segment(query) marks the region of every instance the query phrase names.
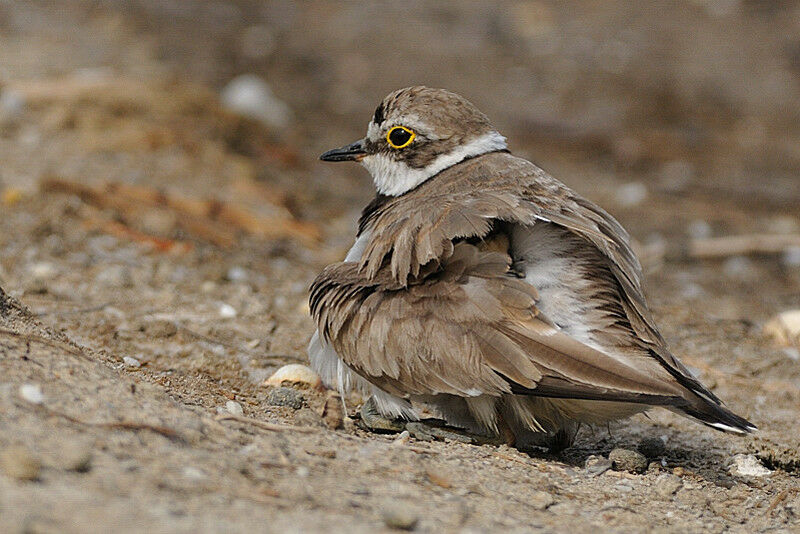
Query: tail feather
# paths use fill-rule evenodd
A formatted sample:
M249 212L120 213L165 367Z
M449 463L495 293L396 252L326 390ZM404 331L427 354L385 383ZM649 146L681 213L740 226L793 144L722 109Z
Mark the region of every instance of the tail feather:
M687 415L710 427L722 431L740 434L746 434L757 430L757 427L742 417L734 413L722 405L708 400L700 396L696 396L685 404L676 406L676 411L684 415Z

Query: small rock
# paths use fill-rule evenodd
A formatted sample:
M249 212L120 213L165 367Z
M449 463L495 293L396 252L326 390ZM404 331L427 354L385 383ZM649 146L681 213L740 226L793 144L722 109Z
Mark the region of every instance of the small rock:
M712 234L712 229L708 222L701 219L698 219L691 222L688 227L687 231L690 237L698 239L709 238Z
M789 247L784 253L782 260L784 264L788 267L800 267L800 247Z
M243 116L258 120L271 127L283 128L288 125L291 115L289 107L274 95L269 85L257 76L250 74L245 74L235 78L221 91L221 102L224 107Z
M788 310L781 313L766 323L763 328L763 334L771 339L777 344L784 347L795 346L800 347L800 308L793 310Z
M648 437L641 439L637 446L638 451L648 458L657 458L663 455L666 449L664 441L657 437Z
M31 276L36 280L42 281L50 279L54 277L57 273L55 266L51 263L47 262L38 262L31 266L30 271Z
M598 476L612 468L612 461L601 456L591 455L585 460L585 469L590 476Z
M237 312L235 308L228 304L222 303L219 308L219 314L221 318L233 318L237 316Z
M228 281L237 282L242 282L247 281L248 277L247 271L240 267L237 266L229 268L225 276Z
M201 481L206 479L207 477L206 473L200 469L194 466L184 466L184 467L181 473L184 478L190 481L196 482Z
M411 436L408 430L404 430L393 440L392 445L399 446L407 445L410 441Z
M297 410L301 409L305 404L305 400L302 394L298 391L292 388L286 387L277 387L270 391L267 397L267 404L274 406L285 406Z
M612 463L612 468L619 471L626 471L634 473L643 473L647 468L647 460L644 455L636 451L622 448L615 448L609 455L609 459Z
M124 356L123 358L123 362L127 367L136 368L137 368L141 367L141 363L138 359L128 356Z
M295 424L302 426L321 427L326 428L326 423L319 414L310 408L300 408L295 414L294 420Z
M663 474L658 477L655 482L655 490L661 497L670 497L683 487L683 483L680 478L672 474Z
M616 192L616 200L621 206L628 207L636 206L646 199L648 194L647 187L642 182L632 182L621 185Z
M266 379L263 385L270 386L280 386L285 382L296 384L305 384L318 389L322 388L322 383L319 375L307 366L300 364L289 364L278 369L273 375Z
M748 477L760 477L769 475L773 472L768 469L752 454L738 454L733 457L733 462L729 470L730 473L735 476Z
M534 509L539 511L544 510L554 504L554 500L553 496L549 493L544 491L535 491L530 497L526 499L527 503Z
M345 415L342 400L338 393L334 392L329 392L322 410L322 417L329 429L335 430L341 428L343 425Z
M384 523L386 526L393 529L410 531L414 529L418 522L418 517L412 512L409 510L399 508L385 509L382 514Z
M13 89L3 89L0 93L0 112L6 116L15 116L21 114L24 110L26 106L25 97L21 92Z
M44 396L39 385L37 384L22 384L19 389L19 394L22 399L32 404L39 405L44 402Z
M237 402L233 400L228 400L225 405L225 409L232 415L240 416L244 415L243 409L241 405Z
M24 446L10 446L4 450L0 456L0 467L6 475L19 480L25 480L32 481L38 479L41 467L41 463L39 459Z

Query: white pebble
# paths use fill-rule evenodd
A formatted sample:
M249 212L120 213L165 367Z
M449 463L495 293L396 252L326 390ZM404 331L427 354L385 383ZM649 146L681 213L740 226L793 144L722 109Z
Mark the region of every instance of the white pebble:
M789 247L784 253L783 258L783 262L786 266L791 267L800 267L800 247Z
M134 368L138 368L142 365L138 359L128 356L124 356L123 359L123 363L128 367Z
M24 111L25 105L25 98L23 94L18 91L11 89L7 89L0 91L0 111L7 115L12 116L17 115Z
M622 185L617 189L616 196L617 202L621 205L627 207L636 206L646 199L648 193L647 188L642 182L631 182Z
M309 468L306 466L298 466L296 469L296 473L298 477L303 478L305 478L309 476L310 472Z
M44 280L53 278L56 274L56 270L53 264L48 262L39 262L31 266L30 272L33 277L38 280Z
M244 414L242 406L238 402L230 400L225 403L225 408L229 413L233 415L240 416Z
M774 317L763 326L763 334L771 339L779 345L786 347L800 347L800 309L795 309L782 312Z
M185 466L182 473L184 478L194 481L199 481L203 480L207 477L205 473L200 469L193 466Z
M235 308L228 304L222 303L219 308L219 313L220 317L225 318L233 318L237 316L237 312Z
M288 106L274 95L269 85L257 76L250 74L246 74L234 78L223 90L221 94L222 105L232 111L253 119L259 120L269 126L281 128L288 126L290 118L290 110Z
M238 282L242 282L248 280L248 274L246 270L240 267L236 266L229 269L226 274L226 278L231 281Z
M768 469L753 455L738 454L733 457L733 463L730 468L730 473L735 476L745 476L760 477L769 475L773 472Z
M690 237L698 239L707 238L712 235L712 229L709 223L700 219L698 219L691 222L687 229Z
M283 382L307 384L316 388L321 388L321 380L318 374L309 367L301 364L288 364L280 368L263 383L267 386L281 386Z
M39 385L37 384L22 384L19 389L19 394L22 399L32 404L38 405L44 403L44 396Z

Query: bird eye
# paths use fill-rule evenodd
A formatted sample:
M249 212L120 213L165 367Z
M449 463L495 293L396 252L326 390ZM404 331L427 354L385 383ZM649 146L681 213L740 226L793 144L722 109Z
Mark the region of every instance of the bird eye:
M395 126L389 130L386 137L387 141L392 148L399 149L406 147L412 142L416 135L412 130L402 126Z

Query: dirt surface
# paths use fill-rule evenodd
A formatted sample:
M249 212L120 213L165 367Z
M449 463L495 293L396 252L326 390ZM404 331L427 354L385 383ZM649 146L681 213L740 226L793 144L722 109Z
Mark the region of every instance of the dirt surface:
M800 308L800 269L795 253L691 261L682 252L688 238L760 232L800 233L800 107L800 6L793 2L674 2L667 11L605 3L517 2L490 8L456 2L364 5L327 2L0 2L0 287L0 467L0 532L370 532L402 528L423 531L797 532L800 528L800 365L796 348L775 346L762 332L763 324L783 310ZM328 393L299 385L291 407L262 382L281 365L306 361L305 348L313 328L306 303L307 287L323 266L342 257L352 241L359 209L374 194L363 169L317 163L316 154L360 137L375 104L389 90L416 82L445 87L464 93L491 116L512 146L615 214L646 250L667 249L667 261L648 260L645 289L669 345L729 406L761 428L753 437L730 437L663 411L580 433L576 445L560 455L368 433L357 426L357 399L349 399L345 427L331 431L319 415ZM228 111L218 96L231 77L247 72L262 76L292 112L288 124L265 124ZM661 440L641 475L603 467L613 448L634 450L646 437ZM119 189L102 189L110 181L160 193L155 205L119 200ZM221 216L231 207L281 230L269 236ZM97 187L115 201L54 191L54 181ZM178 214L169 199L212 201L200 215ZM731 466L748 460L756 471L744 475ZM257 422L288 425L268 431Z

